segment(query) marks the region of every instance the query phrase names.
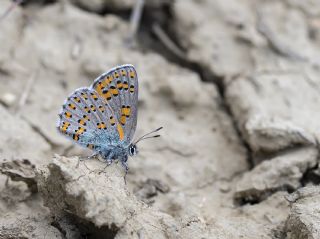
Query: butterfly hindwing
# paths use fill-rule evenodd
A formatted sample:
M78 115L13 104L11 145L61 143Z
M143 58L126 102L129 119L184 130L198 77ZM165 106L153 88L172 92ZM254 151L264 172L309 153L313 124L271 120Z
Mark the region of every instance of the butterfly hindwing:
M61 113L59 115L58 130L68 136L81 145L89 148L94 149L97 144L95 135L111 133L117 132L116 117L111 110L105 103L104 99L101 98L96 91L88 88L80 88L71 94L64 103Z
M135 68L131 65L122 65L111 70L103 74L95 80L91 88L95 90L99 95L99 96L105 100L107 105L112 109L116 118L119 123L118 130L120 135L119 127L123 130L124 134L123 140L127 143L131 141L135 132L137 121L137 114L138 92L138 81L137 74Z

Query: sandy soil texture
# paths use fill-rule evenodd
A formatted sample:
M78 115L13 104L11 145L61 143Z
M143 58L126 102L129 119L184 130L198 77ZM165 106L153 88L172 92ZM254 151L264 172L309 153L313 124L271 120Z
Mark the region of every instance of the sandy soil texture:
M244 238L313 239L320 238L320 172L319 165L320 113L320 0L283 0L277 1L249 0L147 0L143 1L125 0L40 0L26 0L0 19L0 203L0 239L15 238L55 238L59 239L94 238L191 238ZM161 138L139 142L139 155L129 159L129 170L125 184L123 167L117 161L106 168L106 162L87 158L92 152L75 145L57 132L56 123L62 103L73 90L90 85L95 78L112 67L127 63L135 65L139 78L138 123L136 137L162 126ZM142 15L135 34L132 11L142 2ZM12 7L12 1L0 1L0 15Z

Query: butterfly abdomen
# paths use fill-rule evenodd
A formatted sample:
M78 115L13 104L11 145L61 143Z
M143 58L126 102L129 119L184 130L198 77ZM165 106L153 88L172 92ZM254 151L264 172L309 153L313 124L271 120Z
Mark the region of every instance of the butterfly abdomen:
M102 157L106 160L111 160L120 159L124 158L127 154L127 149L125 147L119 146L106 146L108 147L103 147L100 149L100 153Z

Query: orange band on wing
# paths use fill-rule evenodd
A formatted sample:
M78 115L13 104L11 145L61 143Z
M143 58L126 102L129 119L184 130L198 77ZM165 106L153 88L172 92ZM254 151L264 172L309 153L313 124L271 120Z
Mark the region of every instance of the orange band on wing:
M119 135L120 140L123 140L124 138L124 132L122 126L119 124L117 124L117 128Z

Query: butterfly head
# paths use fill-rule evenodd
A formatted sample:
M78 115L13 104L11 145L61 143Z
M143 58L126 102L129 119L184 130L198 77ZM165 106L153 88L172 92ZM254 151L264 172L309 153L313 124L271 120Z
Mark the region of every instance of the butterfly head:
M128 152L130 156L134 156L137 155L138 151L137 146L134 144L130 144L128 148Z

